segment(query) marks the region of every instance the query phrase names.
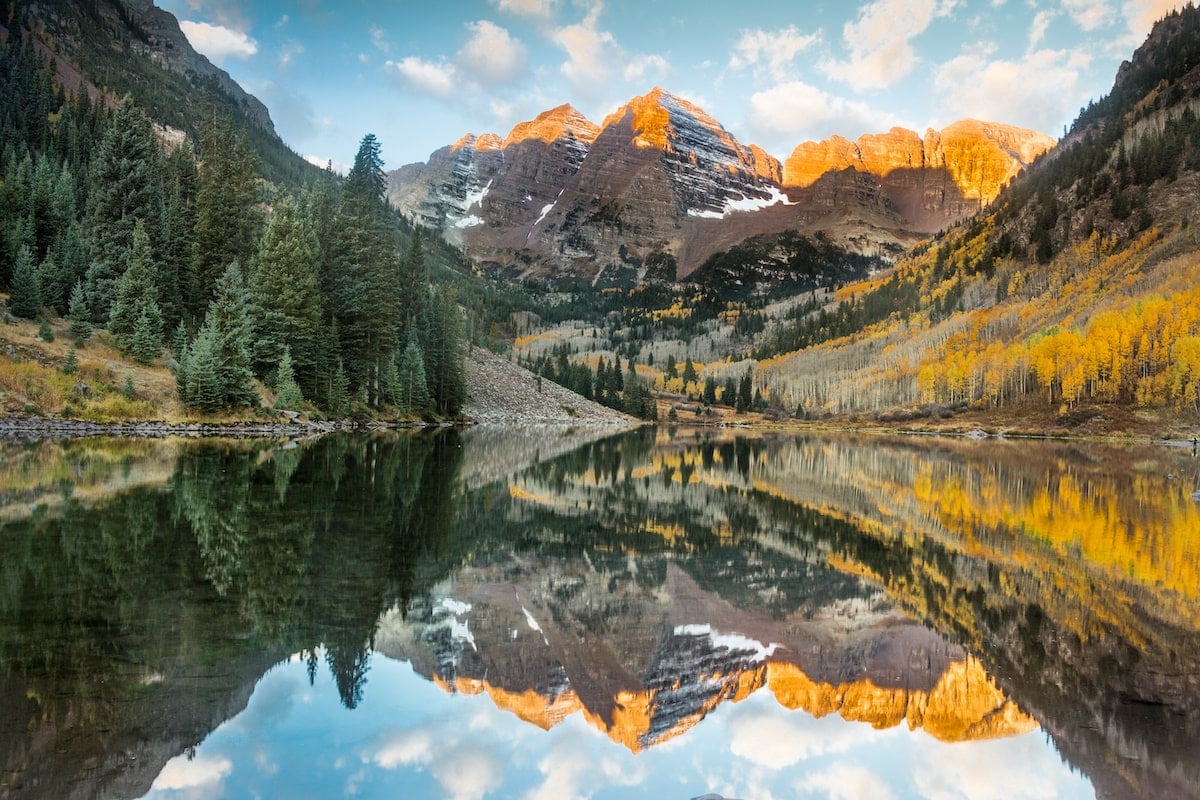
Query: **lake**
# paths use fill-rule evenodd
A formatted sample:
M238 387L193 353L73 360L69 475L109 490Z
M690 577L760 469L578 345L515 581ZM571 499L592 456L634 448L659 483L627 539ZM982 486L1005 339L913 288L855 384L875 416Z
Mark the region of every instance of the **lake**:
M1200 798L1200 501L1200 462L1189 447L650 428L615 434L599 428L478 429L329 436L303 441L91 439L0 443L0 798L743 798Z

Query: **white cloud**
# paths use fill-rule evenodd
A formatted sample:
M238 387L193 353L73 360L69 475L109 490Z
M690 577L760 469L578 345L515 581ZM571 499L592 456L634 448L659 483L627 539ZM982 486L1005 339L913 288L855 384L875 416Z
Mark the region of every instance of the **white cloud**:
M387 61L388 70L394 70L409 88L415 91L444 99L450 99L456 95L456 71L454 66L448 63L428 61L415 56L408 56L398 62Z
M1183 7L1185 3L1178 0L1128 0L1124 4L1122 10L1131 32L1140 38L1148 34L1154 23L1162 18L1169 12Z
M348 174L351 165L326 157L318 156L314 154L307 154L303 156L304 160L322 169L331 168L334 173L344 176Z
M386 55L390 49L390 44L387 38L388 35L386 29L376 25L372 25L369 32L371 41L374 47Z
M1035 50L1044 39L1049 26L1055 16L1055 12L1045 11L1040 11L1035 15L1030 28L1028 50Z
M300 43L295 41L291 41L283 45L279 53L278 62L280 67L285 69L291 66L294 59L305 52L304 46Z
M184 754L169 760L152 785L152 789L159 791L172 791L194 793L215 797L222 796L221 785L225 778L232 773L233 765L229 759L223 756L211 756L199 755L189 760Z
M1006 800L1013 797L1021 797L1030 800L1048 800L1059 797L1073 796L1083 778L1064 770L1053 752L1042 745L1041 734L1030 734L1021 737L969 743L958 745L961 755L956 758L936 758L936 750L923 751L921 759L925 763L915 765L912 773L920 796L929 800ZM1038 781L1028 780L1031 775L1042 776ZM1014 764L1022 764L1022 769L1013 769Z
M805 793L815 790L827 793L829 800L857 800L861 798L872 798L872 800L893 800L895 794L884 780L861 765L838 762L822 772L806 776L798 791Z
M524 44L511 36L506 29L486 20L466 23L471 36L457 54L456 61L462 71L478 83L486 85L500 85L508 82L525 71L527 67L527 51Z
M826 754L846 752L876 738L878 734L872 730L846 724L835 717L828 723L814 723L810 720L784 718L774 714L756 714L752 710L734 715L729 724L730 752L755 764L773 770L782 770L814 757ZM862 798L875 796L863 793Z
M845 23L842 33L850 55L847 61L830 61L821 67L831 77L861 89L877 89L886 88L906 76L916 65L918 57L911 41L924 32L935 19L949 15L958 4L959 0L876 0L860 8L857 21Z
M1108 24L1113 16L1113 11L1108 0L1063 0L1063 6L1071 18L1083 31L1090 32Z
M884 130L903 123L891 114L878 112L866 104L831 95L818 88L799 81L793 81L753 94L750 99L751 110L749 124L756 134L765 137L787 137L795 142L800 136L819 140L835 133L852 137L862 133Z
M782 82L794 77L794 61L799 54L820 41L820 34L803 34L793 25L779 31L770 31L761 29L743 30L733 49L729 62L729 69L736 71L753 68L756 74L762 74L777 82Z
M245 60L255 55L258 51L258 43L247 34L227 27L206 23L185 20L178 22L192 47L219 65L225 63L228 58L235 58Z
M940 65L935 77L935 89L944 112L957 118L970 117L1018 125L1057 135L1059 126L1073 117L1078 96L1081 70L1087 64L1087 57L1080 52L1046 49L1030 52L1018 61L998 59L990 60L991 52L978 48Z
M415 731L401 731L393 734L380 743L370 755L370 760L386 770L416 763L426 764L431 761L434 751L434 743L432 734L425 730L419 729Z
M577 92L587 97L592 97L608 83L612 73L611 64L618 63L616 42L612 34L597 27L599 15L603 12L603 5L598 2L593 4L582 22L557 29L551 33L551 39L567 53L568 60L562 64L561 71Z
M557 5L557 0L489 0L499 10L516 15L536 19L547 20L551 18Z
M629 58L623 71L624 80L637 84L659 83L670 73L670 66L666 59L657 55L644 55Z

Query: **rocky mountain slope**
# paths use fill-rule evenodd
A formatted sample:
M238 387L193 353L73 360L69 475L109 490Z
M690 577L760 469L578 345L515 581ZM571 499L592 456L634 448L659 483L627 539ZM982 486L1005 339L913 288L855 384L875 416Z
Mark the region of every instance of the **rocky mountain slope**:
M924 136L899 129L851 142L840 138L800 145L784 164L757 146L741 144L704 110L660 88L633 99L595 126L567 104L516 126L504 139L495 134L469 135L431 155L427 163L406 166L390 174L389 197L400 210L459 245L484 264L520 273L598 277L607 270L627 268L644 276L647 262L675 259L678 277L685 277L712 255L757 234L820 231L849 252L892 257L922 237L975 211L995 197L1001 185L1055 144L1048 136L1008 126L967 120Z
M82 3L66 3L49 0L16 0L11 17L0 21L0 37L6 38L18 32L32 36L43 56L53 59L59 81L72 92L82 88L92 96L114 101L127 94L158 124L193 135L216 114L227 116L239 130L249 134L269 179L291 181L317 170L288 148L277 135L267 107L191 46L174 15L155 6L152 0L98 0Z

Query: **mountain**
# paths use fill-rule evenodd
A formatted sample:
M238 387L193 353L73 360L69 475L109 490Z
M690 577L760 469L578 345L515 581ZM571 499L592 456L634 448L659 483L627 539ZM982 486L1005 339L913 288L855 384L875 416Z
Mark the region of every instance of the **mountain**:
M1116 75L1111 93L1083 109L1061 145L1008 185L984 211L910 253L890 275L847 288L836 301L779 325L757 356L772 359L757 379L784 409L802 407L821 413L872 413L887 419L906 419L972 408L1019 428L1110 431L1137 430L1146 422L1167 431L1192 429L1200 381L1200 254L1195 227L1200 193L1200 11L1191 6L1164 17ZM834 143L822 152L828 161L869 160L865 150Z
M463 247L484 265L544 276L567 274L597 279L607 271L628 270L644 277L648 263L674 259L677 277L686 277L710 257L757 235L819 231L848 252L892 258L924 236L977 210L994 197L1000 185L1054 144L1048 136L1003 125L965 121L924 137L901 129L851 142L838 138L799 146L784 164L757 146L740 143L716 120L689 101L658 88L631 100L596 126L567 104L514 127L507 137L471 134L432 154L427 163L404 166L390 174L389 197L399 209Z
M272 180L297 183L317 171L281 141L265 105L192 47L173 14L156 7L151 0L96 0L92 2L66 3L49 0L17 0L11 18L0 22L0 38L6 39L19 30L32 35L42 56L52 58L59 82L72 93L82 87L93 98L104 97L110 104L127 94L159 125L194 136L216 113L230 118L238 131L248 135L262 163L265 176Z

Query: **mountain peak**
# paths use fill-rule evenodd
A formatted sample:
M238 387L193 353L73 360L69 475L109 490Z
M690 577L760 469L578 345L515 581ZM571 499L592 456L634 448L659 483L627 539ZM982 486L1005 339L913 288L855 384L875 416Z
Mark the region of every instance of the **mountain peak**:
M632 99L607 117L601 127L606 128L623 123L628 120L634 134L633 142L636 147L675 152L675 141L688 136L687 131L702 128L715 137L732 152L742 150L741 145L713 118L706 112L688 101L657 86L646 94Z
M467 133L450 146L450 152L456 152L465 148L469 148L477 152L482 151L501 150L504 146L504 141L497 134L487 133L477 136L472 133Z
M535 140L550 144L561 139L571 138L589 144L595 140L600 131L599 126L589 120L569 103L565 103L538 115L535 119L519 123L513 127L503 143L504 148L526 141Z

